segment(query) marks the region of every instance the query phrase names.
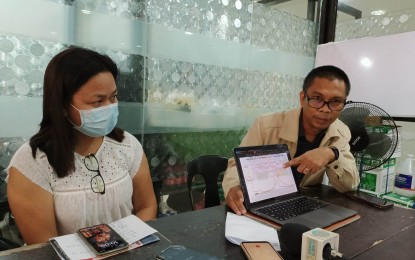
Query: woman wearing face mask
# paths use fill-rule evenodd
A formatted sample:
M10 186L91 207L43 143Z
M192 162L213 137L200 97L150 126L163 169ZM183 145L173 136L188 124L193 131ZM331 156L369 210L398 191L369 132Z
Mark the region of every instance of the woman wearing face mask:
M109 57L90 50L75 47L65 50L54 57L47 66L44 79L43 116L39 131L15 153L8 168L8 200L16 222L25 242L29 244L45 242L52 237L77 232L79 228L104 223L110 223L133 213L143 220L148 220L156 217L157 206L150 175L147 159L139 142L134 136L116 127L118 114L116 81L117 75L117 66Z

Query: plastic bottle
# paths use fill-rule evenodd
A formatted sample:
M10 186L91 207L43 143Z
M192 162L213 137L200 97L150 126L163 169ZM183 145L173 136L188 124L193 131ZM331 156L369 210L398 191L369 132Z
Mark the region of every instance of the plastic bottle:
M415 162L414 155L412 154L408 154L406 159L403 162L398 168L396 172L394 192L400 195L410 198L414 198L415 196Z

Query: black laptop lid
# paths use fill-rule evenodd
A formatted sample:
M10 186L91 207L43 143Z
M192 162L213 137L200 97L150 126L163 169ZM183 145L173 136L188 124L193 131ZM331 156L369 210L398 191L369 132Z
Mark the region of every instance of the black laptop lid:
M234 148L234 155L242 188L244 195L245 204L247 209L273 201L283 200L294 195L299 195L299 190L292 172L291 167L283 168L282 165L290 160L290 155L287 145L283 144L276 144L274 145L252 146Z

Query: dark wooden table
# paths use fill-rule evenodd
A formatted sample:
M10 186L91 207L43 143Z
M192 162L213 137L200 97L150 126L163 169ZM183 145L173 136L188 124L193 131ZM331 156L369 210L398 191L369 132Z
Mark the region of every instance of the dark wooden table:
M339 249L346 257L354 259L368 259L372 260L385 259L415 259L415 210L396 206L390 209L383 210L354 201L347 198L342 194L327 186L321 186L324 188L320 190L313 188L306 191L309 195L313 195L322 199L338 205L358 211L361 216L361 219L348 225L333 231L340 234ZM400 246L395 246L397 242Z
M396 206L387 210L378 209L349 199L327 186L304 188L304 192L312 196L358 211L362 219L334 231L340 235L340 251L347 257L353 259L415 259L415 210L403 208ZM114 259L154 259L156 254L172 244L177 244L226 259L246 259L240 247L227 241L224 235L226 214L227 209L223 205L207 209L184 213L178 215L161 218L147 223L159 231L160 241L153 244L112 257ZM50 244L40 244L12 250L0 252L0 259L59 259Z

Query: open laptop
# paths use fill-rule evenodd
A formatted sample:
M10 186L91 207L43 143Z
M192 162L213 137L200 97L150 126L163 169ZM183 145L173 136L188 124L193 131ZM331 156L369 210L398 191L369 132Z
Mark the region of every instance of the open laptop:
M293 175L291 168L283 168L282 165L290 159L288 147L284 144L271 145L243 147L234 148L234 154L243 193L245 206L248 211L253 214L272 221L280 225L287 223L297 223L305 225L312 229L317 227L324 228L358 214L356 211L348 209L309 197L302 195Z

